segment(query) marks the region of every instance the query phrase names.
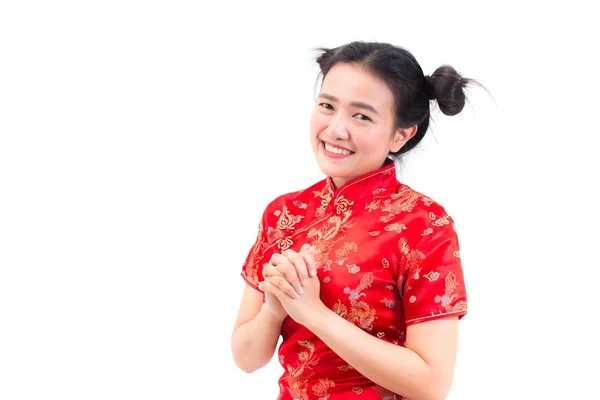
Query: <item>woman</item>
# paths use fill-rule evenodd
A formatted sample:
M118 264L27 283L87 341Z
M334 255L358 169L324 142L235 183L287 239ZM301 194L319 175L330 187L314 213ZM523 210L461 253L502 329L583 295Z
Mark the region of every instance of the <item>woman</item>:
M465 105L464 86L473 81L461 77L451 66L441 66L430 76L424 76L420 65L407 50L387 44L355 42L337 48L323 49L317 59L323 78L321 89L311 120L311 142L318 165L327 178L302 191L281 195L267 206L260 222L258 236L243 266L242 275L247 283L232 337L232 350L236 365L248 373L265 366L273 356L280 334L283 338L279 351L279 360L285 371L279 381L281 399L444 399L452 383L457 348L459 319L467 313L467 302L457 237L452 219L441 205L397 181L394 159L416 146L428 130L431 100L437 99L440 110L447 115L456 115Z

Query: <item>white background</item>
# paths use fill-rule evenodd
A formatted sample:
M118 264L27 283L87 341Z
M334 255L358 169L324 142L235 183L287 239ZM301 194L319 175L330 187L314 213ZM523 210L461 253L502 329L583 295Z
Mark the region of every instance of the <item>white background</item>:
M226 3L123 1L3 1L0 6L0 399L275 399L281 367L276 362L249 376L235 368L228 342L244 284L239 274L264 206L276 195L305 187L322 178L309 148L308 127L317 73L313 49L358 40L388 41L411 50L428 75L445 62L484 84L490 93L476 88L470 91L470 104L461 115L449 118L436 111L430 134L403 164L398 178L440 202L455 219L459 232L471 310L461 323L460 350L450 399L598 398L598 328L590 327L598 315L598 161L598 65L593 13L573 0L560 7L544 2L497 3L367 2Z

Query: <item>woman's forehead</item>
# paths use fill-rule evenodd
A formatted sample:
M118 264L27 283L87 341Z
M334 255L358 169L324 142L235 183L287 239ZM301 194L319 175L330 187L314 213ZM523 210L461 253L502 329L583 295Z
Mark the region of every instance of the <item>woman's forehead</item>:
M373 105L376 108L382 108L389 103L394 101L394 96L387 84L366 69L358 65L346 64L339 63L333 66L324 78L321 93L326 95L330 99L334 98L338 102L350 104L351 103L365 103Z

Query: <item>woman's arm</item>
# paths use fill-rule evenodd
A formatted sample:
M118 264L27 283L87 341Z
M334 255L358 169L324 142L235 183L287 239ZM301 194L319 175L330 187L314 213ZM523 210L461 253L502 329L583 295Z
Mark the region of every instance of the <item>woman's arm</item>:
M278 315L263 304L263 294L246 284L242 298L240 308L231 338L232 352L235 364L242 370L248 373L254 372L267 364L273 358L280 335L282 322L285 317Z
M340 357L368 379L393 392L407 397L413 400L444 400L450 388L454 372L458 338L458 317L452 316L407 326L406 348L376 338L336 314L324 306L307 323L306 327L316 335Z

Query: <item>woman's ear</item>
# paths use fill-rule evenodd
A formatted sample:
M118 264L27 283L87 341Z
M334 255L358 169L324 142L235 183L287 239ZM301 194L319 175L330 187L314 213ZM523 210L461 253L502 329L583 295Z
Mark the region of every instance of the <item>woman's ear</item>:
M414 125L409 128L398 128L394 133L390 147L390 152L394 153L398 151L417 133L418 129L418 125Z

